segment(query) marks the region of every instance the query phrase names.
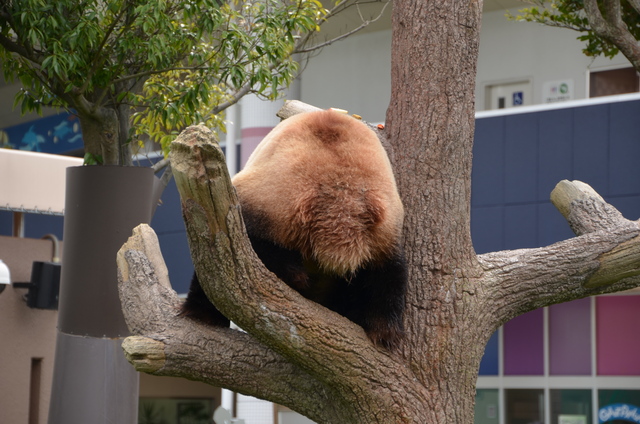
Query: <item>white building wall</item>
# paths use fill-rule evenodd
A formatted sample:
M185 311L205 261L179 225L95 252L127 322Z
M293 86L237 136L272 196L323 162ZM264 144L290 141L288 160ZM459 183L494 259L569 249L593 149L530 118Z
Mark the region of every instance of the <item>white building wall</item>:
M244 395L238 394L237 403L237 418L240 418L244 420L245 424L273 424L273 404L265 401Z
M390 88L391 30L379 31L353 35L326 48L309 62L301 77L301 100L312 105L325 109L332 107L340 108L359 115L369 122L384 122L390 96Z
M484 13L481 34L476 90L476 110L484 110L486 89L487 85L524 80L530 80L532 84L533 104L543 103L543 86L545 82L564 80L573 80L575 99L588 98L588 70L596 71L631 65L621 54L612 60L601 57L594 59L586 56L581 52L586 44L576 39L580 33L566 29L554 28L535 23L508 21L504 11ZM517 9L511 9L512 14L517 14Z
M485 92L489 85L525 81L530 81L533 100L527 104L539 104L543 102L543 85L548 82L572 80L573 84L573 100L588 97L588 72L631 66L621 54L612 60L601 57L594 59L582 54L584 43L576 39L579 33L566 29L553 28L533 23L509 21L505 16L505 11L496 11L483 14L476 88L476 110L485 110ZM326 48L309 62L301 78L301 100L322 108L338 107L363 116L366 121L383 123L390 96L390 56L391 30L382 30L352 36ZM513 9L512 13L516 14L518 9Z

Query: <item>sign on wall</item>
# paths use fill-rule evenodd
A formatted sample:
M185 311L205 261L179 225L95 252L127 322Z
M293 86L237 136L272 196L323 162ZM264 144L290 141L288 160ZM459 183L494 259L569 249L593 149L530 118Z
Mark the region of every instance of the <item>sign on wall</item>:
M543 103L553 103L571 100L574 98L574 84L572 79L567 79L565 80L551 81L543 83L543 90L542 97Z
M605 423L611 421L621 421L635 423L640 423L640 411L638 406L622 403L603 406L598 412L599 423Z

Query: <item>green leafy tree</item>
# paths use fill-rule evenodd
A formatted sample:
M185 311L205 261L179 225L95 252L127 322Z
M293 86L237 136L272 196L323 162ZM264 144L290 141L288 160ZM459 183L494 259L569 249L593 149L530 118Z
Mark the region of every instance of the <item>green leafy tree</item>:
M131 144L147 136L165 147L186 126L202 122L213 128L223 129L222 111L250 92L272 99L297 76L298 64L293 58L296 53L313 51L312 37L325 21L357 2L338 1L328 10L317 0L243 2L211 0L4 0L0 3L0 56L5 78L10 81L18 78L24 88L16 95L15 104L23 112L40 111L44 106L70 109L78 116L84 137L86 161L108 164L129 164L131 160ZM356 30L368 24L364 21Z
M518 15L506 14L510 19L540 23L550 26L570 29L583 33L578 39L587 43L583 50L585 55L594 57L601 55L611 58L620 52L629 60L636 70L640 71L640 47L638 43L640 36L640 1L636 0L556 0L550 1L535 0L526 2L534 6L520 10Z

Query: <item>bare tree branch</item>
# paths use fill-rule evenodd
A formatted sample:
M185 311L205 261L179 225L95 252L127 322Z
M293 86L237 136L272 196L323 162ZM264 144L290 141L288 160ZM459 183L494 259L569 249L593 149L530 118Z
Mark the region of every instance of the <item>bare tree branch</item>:
M622 21L620 9L620 0L609 0L604 3L606 13L603 15L598 4L598 0L584 0L584 7L591 29L599 36L607 40L617 47L636 69L640 69L640 47L637 40L628 30L626 24Z
M640 13L640 1L638 0L627 0L628 2L639 15Z
M510 319L527 311L573 299L605 293L615 292L636 287L640 284L640 265L637 260L640 255L640 229L636 222L626 220L614 207L608 204L588 185L578 181L561 181L552 194L552 201L568 220L570 225L580 236L542 248L507 251L479 255L478 259L486 273L487 295L496 306L496 327Z

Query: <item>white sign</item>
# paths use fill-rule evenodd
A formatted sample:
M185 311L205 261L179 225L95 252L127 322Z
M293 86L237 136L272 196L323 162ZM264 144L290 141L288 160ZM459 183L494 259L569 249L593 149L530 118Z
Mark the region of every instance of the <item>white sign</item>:
M627 404L619 403L602 407L598 412L599 423L618 420L640 424L640 409L636 406Z
M542 99L544 103L552 103L565 101L574 99L574 84L572 79L563 80L546 82L543 85Z

